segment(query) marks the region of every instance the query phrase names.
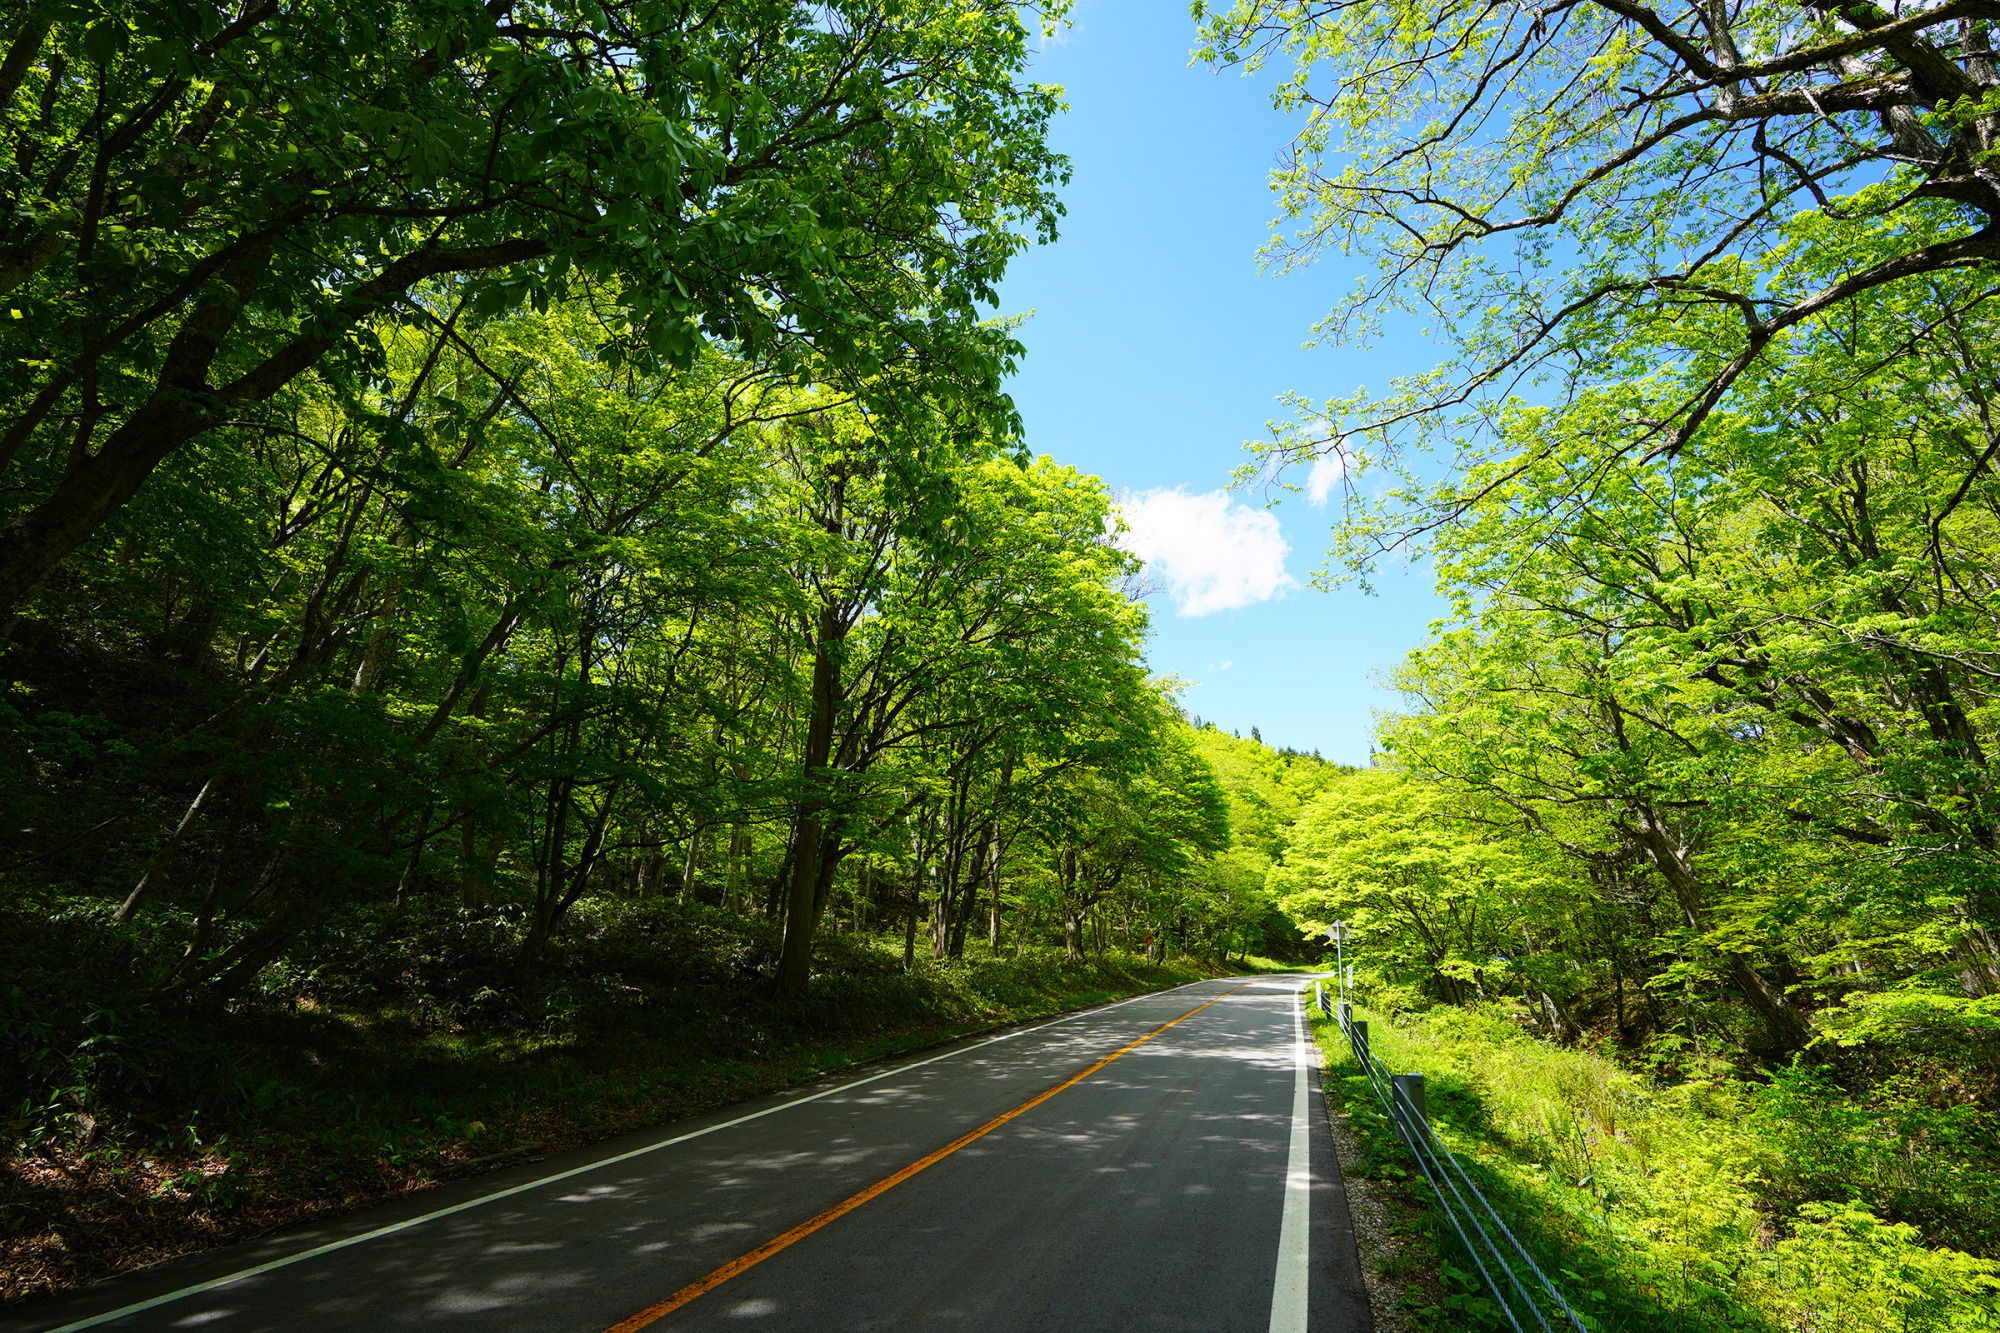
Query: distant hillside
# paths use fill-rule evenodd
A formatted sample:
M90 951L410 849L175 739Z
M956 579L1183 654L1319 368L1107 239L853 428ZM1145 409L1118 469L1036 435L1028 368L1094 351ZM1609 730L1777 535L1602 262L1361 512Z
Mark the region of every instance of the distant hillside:
M1254 730L1251 738L1240 737L1195 718L1193 750L1210 765L1228 800L1232 842L1227 852L1216 859L1215 872L1222 888L1260 938L1245 939L1241 947L1270 957L1306 961L1318 958L1318 949L1276 905L1266 886L1267 872L1288 846L1291 830L1302 809L1345 775L1361 771L1290 748L1273 748L1263 743Z

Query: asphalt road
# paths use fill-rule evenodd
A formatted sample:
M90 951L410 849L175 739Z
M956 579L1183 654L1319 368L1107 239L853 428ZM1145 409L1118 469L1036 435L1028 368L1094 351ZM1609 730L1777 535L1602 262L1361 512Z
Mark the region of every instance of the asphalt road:
M16 1308L0 1321L5 1330L184 1330L231 1333L412 1329L552 1333L729 1328L1044 1330L1198 1330L1202 1333L1372 1333L1345 1201L1296 995L1305 977L1203 982L908 1059L428 1192L411 1199Z

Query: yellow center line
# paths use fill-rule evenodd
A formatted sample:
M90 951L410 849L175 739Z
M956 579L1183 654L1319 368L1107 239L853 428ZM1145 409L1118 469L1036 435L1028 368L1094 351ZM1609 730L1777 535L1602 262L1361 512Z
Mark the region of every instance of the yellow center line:
M606 1333L635 1333L853 1210L1094 1073L1173 1026L1252 983L1244 983L1139 1037L1070 1077L827 1210L751 1250L651 1306L612 1326Z

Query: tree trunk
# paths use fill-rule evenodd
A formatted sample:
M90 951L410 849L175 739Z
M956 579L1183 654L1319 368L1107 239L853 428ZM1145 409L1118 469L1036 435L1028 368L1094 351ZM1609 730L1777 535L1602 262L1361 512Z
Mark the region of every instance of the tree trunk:
M951 813L948 808L944 815L945 840L939 866L938 893L930 925L932 958L943 959L950 955L951 930L958 898L959 879L962 862L962 844L954 834Z
M963 958L966 937L988 874L992 839L992 827L990 821L982 825L980 837L971 856L972 869L962 888L953 926L950 944L950 957Z
M800 819L795 841L785 901L784 935L776 980L776 989L780 995L795 996L803 993L809 980L812 937L816 923L814 919L814 900L817 894L820 851L823 843L819 816L816 812Z
M923 868L920 852L912 876L908 909L906 914L903 956L903 968L906 973L914 967L915 943L918 919L922 911L922 896Z
M738 911L738 892L748 880L749 860L751 849L751 840L747 829L739 824L731 833L725 893L726 906ZM741 910L748 911L747 900Z
M208 374L223 341L260 283L273 249L269 238L247 245L191 312L166 349L154 391L96 450L70 469L47 498L0 529L0 612L11 611L41 579L131 499L164 458L229 415L229 408L207 385Z
M244 818L240 810L233 820L220 850L197 914L194 932L177 965L177 969L200 957L208 946L213 926L214 912L224 875L231 862L232 854L243 827Z
M213 999L220 1002L230 999L267 963L282 954L300 928L318 910L322 881L315 876L307 882L312 886L303 894L287 893L282 886L282 872L293 851L309 804L313 787L303 782L293 810L278 844L243 902L245 910L269 894L274 898L269 918L216 956L201 959L191 951L183 956L172 978L157 989L160 995L186 994L219 975L211 990Z
M435 802L426 806L419 824L418 831L395 890L394 903L399 911L405 905L406 897L415 883L421 867L422 853L429 839L429 831L435 812Z
M218 771L210 775L123 903L114 914L114 920L121 924L129 922L150 889L163 879L167 865L191 828L198 813L222 778L222 773Z
M476 909L483 905L483 888L477 867L476 848L476 827L469 816L461 824L461 907L465 909Z
M698 852L702 829L701 825L697 825L689 832L683 864L678 901L683 904L689 901L694 892L699 857Z
M622 782L615 780L603 795L601 806L575 864L565 871L561 860L570 794L565 790L557 819L553 821L547 872L538 890L529 929L515 956L516 973L524 977L531 971L567 913L587 889L599 861L611 815Z
M989 927L989 947L996 957L1002 945L1003 909L1002 897L1006 849L1006 840L996 834L991 849L992 861L989 876L991 887L991 907Z
M1649 808L1637 807L1631 813L1634 838L1667 883L1689 926L1699 932L1707 932L1703 886L1691 864L1693 850ZM1725 955L1724 971L1730 983L1764 1022L1773 1041L1782 1053L1801 1050L1811 1039L1810 1024L1790 1001L1766 982L1744 954L1732 953Z
M785 907L784 939L776 977L776 991L785 996L800 996L808 984L820 886L820 863L824 831L823 818L826 795L819 787L827 778L839 688L839 668L833 653L844 630L834 606L822 606L817 619L810 721L807 730L803 770L805 788L795 840L791 879Z
M788 833L783 856L770 884L764 895L763 914L766 919L781 920L791 879L791 868L798 835L798 820L795 812Z
M1810 1042L1812 1034L1809 1024L1794 1006L1764 980L1746 956L1731 953L1728 957L1728 974L1734 987L1760 1016L1781 1054L1801 1050Z
M1553 1034L1558 1042L1568 1044L1580 1033L1570 1018L1566 1008L1550 992L1542 991L1541 997Z
M1002 878L1004 867L1004 853L1000 840L995 839L992 850L992 866L989 877L992 888L989 927L989 948L996 957L1002 945Z
M838 834L823 831L815 881L813 916L815 921L825 919L831 906L833 886L839 866L849 848L843 847Z
M485 246L451 250L418 248L354 287L303 331L225 387L210 386L209 375L223 345L266 274L282 223L240 238L168 344L152 392L93 454L79 459L47 498L0 529L0 616L13 609L41 579L132 498L163 459L209 429L273 395L320 360L356 323L371 317L420 282L442 273L491 269L546 254L550 243L536 239L512 239ZM36 406L21 414L0 444L0 467L27 443L43 413L57 405L62 392L52 383Z

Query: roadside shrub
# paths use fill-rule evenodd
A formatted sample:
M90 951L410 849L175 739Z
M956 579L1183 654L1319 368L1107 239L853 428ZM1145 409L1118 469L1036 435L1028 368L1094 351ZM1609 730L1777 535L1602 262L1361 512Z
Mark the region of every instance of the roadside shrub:
M1660 1083L1588 1050L1557 1046L1526 1035L1501 1005L1464 1010L1441 1007L1386 1016L1367 1010L1375 1052L1394 1070L1425 1073L1434 1126L1577 1305L1595 1330L1689 1329L1798 1333L1942 1333L2000 1327L2000 1264L1949 1241L1991 1237L1996 1214L1995 1145L1989 1120L1973 1106L1937 1107L1916 1087L1885 1083L1857 1099L1827 1069L1795 1063L1764 1084L1726 1077ZM1349 1059L1337 1024L1319 1020L1315 1028L1333 1070ZM1480 1326L1470 1302L1456 1317Z

